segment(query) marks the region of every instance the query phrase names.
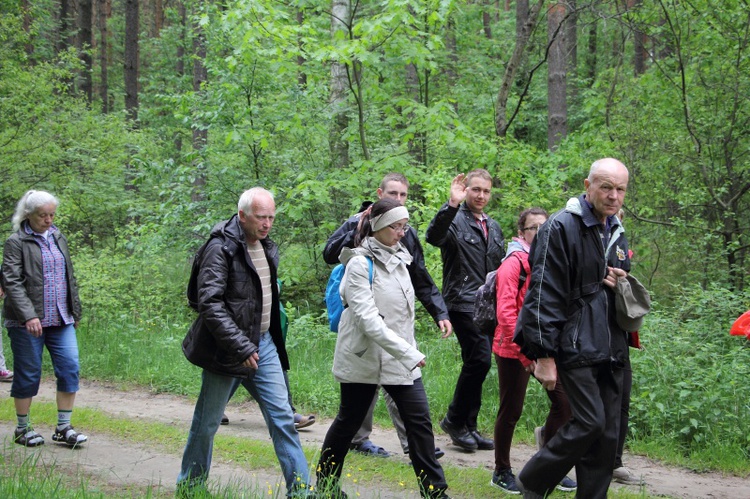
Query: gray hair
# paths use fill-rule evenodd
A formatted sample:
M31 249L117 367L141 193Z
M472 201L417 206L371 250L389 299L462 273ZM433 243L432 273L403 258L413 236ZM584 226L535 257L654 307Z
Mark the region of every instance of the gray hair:
M29 190L24 195L19 201L12 219L12 228L14 232L18 231L24 221L28 219L29 215L36 211L40 207L53 203L55 207L59 206L59 200L51 194L45 191Z
M250 189L245 191L240 197L238 204L238 212L241 211L246 215L250 215L252 212L252 204L256 196L263 193L267 194L273 201L273 194L269 191L261 187L254 187Z

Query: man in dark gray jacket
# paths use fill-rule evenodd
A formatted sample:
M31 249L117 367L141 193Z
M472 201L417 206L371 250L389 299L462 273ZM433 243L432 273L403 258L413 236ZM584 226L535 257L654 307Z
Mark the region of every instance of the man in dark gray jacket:
M628 356L627 334L616 321L615 292L617 280L625 278L630 269L627 238L616 214L622 206L630 176L627 169L618 159L606 158L594 162L584 183L586 194L569 200L566 208L552 215L540 229L530 251L531 274L529 286L517 324L514 341L522 345L522 352L537 363L533 374L547 390L553 390L558 376L568 396L572 417L538 453L533 456L518 475L517 484L526 497L539 498L548 495L574 465L578 483L577 497L606 499L614 464L619 428L623 372Z
M204 484L210 469L213 440L228 400L239 384L243 385L257 402L269 426L269 430L286 483L288 496L305 496L309 482L308 467L294 423L294 419L282 370L290 368L281 332L277 282L278 248L268 237L275 215L275 204L270 191L257 187L243 193L238 204L238 213L212 230L210 240L201 254L197 299L199 314L183 342L183 350L189 361L202 368L202 386L196 405L177 483L179 491L186 491L195 486Z
M473 324L473 312L477 289L485 282L486 274L498 268L505 253L503 236L499 224L483 211L491 199L492 177L486 170L476 169L465 175L461 173L452 180L449 201L442 206L429 225L426 235L427 242L440 248L443 265L443 294L456 335L460 345L463 364L447 415L440 423L441 428L449 435L454 444L468 451L494 449L493 441L482 436L477 429L477 418L481 405L482 385L491 366L491 347L492 337L480 332Z

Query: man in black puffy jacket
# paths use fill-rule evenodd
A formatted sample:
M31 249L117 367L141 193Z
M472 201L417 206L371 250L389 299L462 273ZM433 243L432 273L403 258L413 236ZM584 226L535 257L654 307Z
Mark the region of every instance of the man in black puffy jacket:
M530 251L531 274L529 286L517 324L514 341L522 345L522 352L537 363L533 375L549 390L553 390L558 375L567 393L573 417L526 465L518 475L517 484L526 497L535 498L548 495L574 465L578 483L577 497L606 499L614 464L619 428L623 372L628 356L627 334L616 320L615 293L617 280L625 278L630 269L627 240L617 214L623 203L629 179L628 169L618 159L606 158L594 162L584 183L586 194L569 200L566 208L552 215L540 229Z
M208 477L213 441L227 403L235 389L241 383L256 400L269 426L269 432L286 481L288 496L305 496L309 481L308 467L294 423L294 419L282 370L289 367L280 324L279 292L277 286L278 248L268 237L275 215L275 204L270 191L256 187L243 193L238 204L238 213L212 230L211 237L201 256L197 298L199 315L183 342L183 351L190 362L202 368L202 386L196 405L178 479L178 491L187 493L192 487L202 485Z
M493 441L482 436L477 430L477 419L481 404L482 385L491 366L491 347L492 337L480 332L473 324L473 311L477 290L485 282L486 274L498 268L505 253L502 232L498 223L483 212L491 197L492 177L486 170L477 169L465 174L459 174L452 181L449 201L442 206L429 225L426 235L427 242L440 248L443 265L443 294L461 351L463 364L447 415L440 423L441 428L450 436L454 444L468 451L494 449Z

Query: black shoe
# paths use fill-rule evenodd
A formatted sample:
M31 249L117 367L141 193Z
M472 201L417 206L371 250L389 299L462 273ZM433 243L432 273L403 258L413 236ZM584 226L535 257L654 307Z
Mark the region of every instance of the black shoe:
M494 444L493 440L485 438L476 430L470 430L469 433L475 440L477 444L477 448L480 450L494 450Z
M565 476L556 487L559 491L570 492L577 490L577 483L573 480L566 476Z
M490 485L499 488L512 495L519 495L521 492L517 486L516 482L516 478L511 469L501 471L500 473L493 473Z
M478 447L477 441L474 438L465 427L458 428L449 422L446 415L446 417L440 421L440 426L450 437L454 445L468 451L475 451Z
M228 425L229 423L229 419L225 413L222 416L220 423L222 425Z

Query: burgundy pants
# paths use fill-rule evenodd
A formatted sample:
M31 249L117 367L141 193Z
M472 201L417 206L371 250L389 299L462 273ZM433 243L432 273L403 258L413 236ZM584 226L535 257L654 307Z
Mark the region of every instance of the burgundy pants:
M525 371L519 359L505 358L494 355L498 370L500 403L494 430L495 454L495 473L511 468L510 457L510 449L515 428L523 409L527 385L531 375ZM551 406L543 429L544 443L553 437L560 427L564 425L571 417L571 412L565 392L559 379L553 391L546 391L551 402Z

